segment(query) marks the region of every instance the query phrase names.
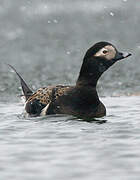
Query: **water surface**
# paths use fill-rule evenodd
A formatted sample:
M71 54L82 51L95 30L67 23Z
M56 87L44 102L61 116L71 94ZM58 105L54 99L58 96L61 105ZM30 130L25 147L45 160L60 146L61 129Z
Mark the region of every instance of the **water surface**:
M139 151L140 143L140 134L139 130L140 128L139 117L140 113L139 109L140 105L140 97L107 97L101 99L106 105L108 110L107 115L105 118L100 119L102 123L97 122L88 122L68 116L49 116L46 118L25 118L22 114L23 108L20 103L10 104L0 104L1 123L0 132L1 130L0 147L1 145L0 152L1 156L0 169L2 179L69 179L67 180L76 179L104 179L108 180L127 179L139 179L140 173L139 165L140 161Z

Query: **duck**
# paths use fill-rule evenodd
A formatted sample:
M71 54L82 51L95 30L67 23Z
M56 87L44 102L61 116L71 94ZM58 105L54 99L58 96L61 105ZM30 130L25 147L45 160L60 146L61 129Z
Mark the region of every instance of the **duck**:
M103 41L95 43L92 47L90 47L87 51L84 56L82 65L75 85L71 86L61 85L44 87L40 88L35 92L32 91L21 76L12 65L8 64L16 73L19 77L24 97L25 97L25 110L28 115L32 117L38 116L42 116L58 114L65 114L70 115L84 119L89 118L89 119L94 118L100 118L106 115L106 107L101 101L99 97L96 89L98 80L105 71L109 69L112 65L121 60L131 56L131 53L123 52L119 52L114 45L108 42Z

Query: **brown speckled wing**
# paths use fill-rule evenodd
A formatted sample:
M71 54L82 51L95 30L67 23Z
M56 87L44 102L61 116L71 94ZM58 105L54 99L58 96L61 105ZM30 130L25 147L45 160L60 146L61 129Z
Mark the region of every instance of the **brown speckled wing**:
M67 92L68 89L69 91L70 86L57 86L53 89L55 89L54 92L53 96L53 100L55 100L59 97L66 94Z
M49 103L53 102L59 97L65 94L66 92L69 88L69 86L48 86L50 87L46 87L38 89L33 95L29 97L30 98L26 101L26 105L25 108L27 112L28 113L32 115L34 114L35 115L39 115L44 107L46 107Z
M41 102L39 103L45 104L46 104L46 105L52 101L56 100L58 97L64 95L67 90L68 90L70 86L49 86L51 87L46 87L38 89L28 100L27 102L29 102L35 99L39 100Z
M52 95L52 91L53 87L43 87L45 88L41 88L36 91L28 100L27 102L30 102L34 100L35 99L40 101L40 103L48 105L46 104L50 103Z

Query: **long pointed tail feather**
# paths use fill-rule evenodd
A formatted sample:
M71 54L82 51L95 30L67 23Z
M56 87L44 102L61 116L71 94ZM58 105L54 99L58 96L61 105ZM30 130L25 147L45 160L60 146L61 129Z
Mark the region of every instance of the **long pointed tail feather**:
M32 91L27 85L23 79L12 65L8 64L7 65L14 70L18 77L19 77L22 89L24 95L26 100L28 100L28 98L34 93Z

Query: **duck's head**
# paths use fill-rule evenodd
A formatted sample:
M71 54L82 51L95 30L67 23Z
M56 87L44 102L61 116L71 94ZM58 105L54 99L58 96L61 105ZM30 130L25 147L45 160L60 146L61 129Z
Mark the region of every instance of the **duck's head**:
M110 60L113 63L117 62L119 60L126 58L131 55L131 53L123 52L119 52L115 47L115 46L108 42L99 42L97 43L90 48L88 50L85 55L84 59L86 60L91 59L98 59L102 61L106 61L105 62L110 64ZM100 62L99 63L100 65Z
M88 49L84 57L83 63L81 69L77 83L80 84L84 83L85 84L94 85L96 86L97 81L103 72L105 71L111 66L118 61L128 57L131 56L131 53L123 52L119 52L116 48L115 46L108 42L98 42L90 48Z

